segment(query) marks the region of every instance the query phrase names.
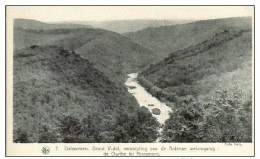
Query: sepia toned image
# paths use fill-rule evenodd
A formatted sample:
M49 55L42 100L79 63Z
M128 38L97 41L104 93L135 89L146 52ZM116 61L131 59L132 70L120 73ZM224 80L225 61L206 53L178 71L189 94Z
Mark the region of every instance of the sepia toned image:
M254 6L6 6L6 42L7 50L6 54L7 68L7 122L6 129L7 155L14 156L40 156L44 155L57 156L237 156L254 156Z

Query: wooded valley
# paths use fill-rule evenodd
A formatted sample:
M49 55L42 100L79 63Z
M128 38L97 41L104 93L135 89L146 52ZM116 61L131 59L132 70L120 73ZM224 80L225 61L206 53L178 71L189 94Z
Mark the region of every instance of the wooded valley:
M119 33L98 28L94 28L90 25L68 23L64 24L50 24L32 20L20 19L14 20L13 87L13 113L14 117L13 128L13 141L19 143L138 143L153 143L160 137L160 142L252 142L252 110L253 84L252 47L253 43L252 18L248 17L233 18L206 20L192 22L172 21L167 26L157 21L142 22L143 25L149 27L125 33L121 27ZM168 118L162 126L145 106L140 105L134 94L130 93L125 83L130 73L138 73L137 81L146 91L171 108ZM131 24L139 27L136 21ZM155 113L160 116L160 110Z

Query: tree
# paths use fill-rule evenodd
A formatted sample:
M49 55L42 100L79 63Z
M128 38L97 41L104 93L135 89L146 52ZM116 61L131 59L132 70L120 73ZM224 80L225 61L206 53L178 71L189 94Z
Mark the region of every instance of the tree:
M63 142L68 143L75 142L76 139L77 141L77 135L78 137L81 126L79 119L76 118L72 116L67 116L62 120L61 121L61 133L63 137Z
M60 136L58 131L53 129L51 126L44 125L40 130L39 141L37 142L42 143L55 143L61 141Z
M201 140L203 136L202 132L203 124L203 120L204 110L200 103L193 98L189 97L188 97L179 101L176 106L177 110L173 111L170 115L170 118L166 121L164 129L162 132L162 142L196 142L201 141Z
M23 131L20 127L15 133L16 135L15 136L17 137L14 137L14 142L19 143L29 143L30 141L29 142L28 132L24 130Z
M225 91L217 91L217 96L213 99L215 99L212 103L208 103L209 111L205 117L205 129L204 127L205 135L205 140L215 142L248 142L252 141L252 126L251 116L252 112L248 108L252 107L252 103L248 105L247 106L248 102L244 103L241 101L242 96L237 90L233 90L233 92L229 92L224 90Z

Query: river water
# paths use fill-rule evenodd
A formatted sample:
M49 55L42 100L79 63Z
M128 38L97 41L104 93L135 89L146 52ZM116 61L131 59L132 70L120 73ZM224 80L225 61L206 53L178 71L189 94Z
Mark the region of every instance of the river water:
M160 102L157 98L153 97L150 93L145 90L145 88L140 85L137 81L137 77L138 73L130 73L132 74L128 74L128 78L125 84L128 88L128 92L134 96L138 102L140 106L144 106L149 109L154 118L155 117L161 125L164 125L165 121L169 118L169 112L173 111L171 109L171 108L164 103ZM160 115L156 115L152 113L152 109L153 109L156 108L160 109L161 112ZM159 130L160 134L162 130L162 128L161 127ZM160 139L157 139L157 143L158 141ZM154 106L151 106L152 105Z

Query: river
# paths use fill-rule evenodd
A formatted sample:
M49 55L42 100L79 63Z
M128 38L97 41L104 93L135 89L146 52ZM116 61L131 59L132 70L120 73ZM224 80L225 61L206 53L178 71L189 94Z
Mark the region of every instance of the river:
M156 98L151 95L150 93L145 90L145 88L140 85L137 81L137 79L138 73L130 73L132 74L128 74L128 78L125 83L125 84L128 88L128 92L133 95L136 99L140 106L144 106L149 109L154 118L155 117L161 125L164 125L165 121L169 118L169 112L173 111L171 109L171 108L164 103L163 103ZM151 110L155 108L156 108L160 109L161 113L158 115L153 114ZM161 127L159 130L159 133L161 133L162 129ZM158 138L156 142L159 142L160 139Z

